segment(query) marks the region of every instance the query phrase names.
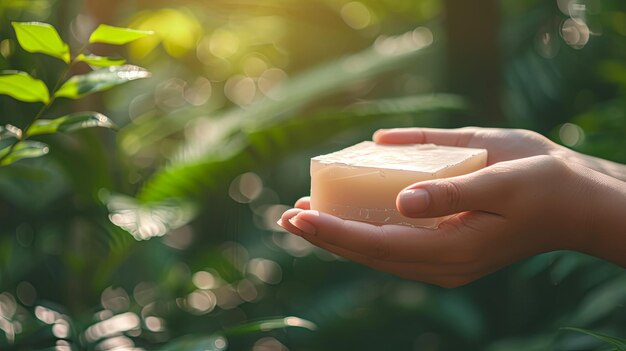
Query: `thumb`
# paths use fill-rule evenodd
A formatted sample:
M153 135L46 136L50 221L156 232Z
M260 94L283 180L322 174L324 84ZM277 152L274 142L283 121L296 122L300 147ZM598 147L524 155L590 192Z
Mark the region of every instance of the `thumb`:
M395 205L404 216L416 218L444 216L466 211L474 210L500 214L506 209L509 202L515 198L514 193L519 189L523 189L524 178L520 173L508 168L499 167L495 165L472 173L460 176L416 183L406 188L398 194Z

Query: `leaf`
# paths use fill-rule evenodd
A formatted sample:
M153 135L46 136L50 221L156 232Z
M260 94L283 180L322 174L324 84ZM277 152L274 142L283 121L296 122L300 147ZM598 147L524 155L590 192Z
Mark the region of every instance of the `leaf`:
M579 325L589 325L613 314L618 310L619 306L623 306L626 301L626 295L624 292L626 285L626 276L619 276L616 278L608 281L597 287L588 293L583 300L579 302L577 309L568 323Z
M74 99L80 98L93 93L106 90L118 85L134 80L149 77L150 73L143 68L132 65L124 65L122 66L115 66L99 69L83 75L73 76L63 84L55 94L56 97L64 97Z
M423 118L434 112L463 111L466 107L463 100L453 95L438 94L425 96L415 96L366 102L338 111L327 111L305 116L292 116L290 120L286 120L253 130L243 130L233 138L223 140L222 145L214 147L211 153L191 148L185 149L186 157L182 160L174 160L170 166L157 172L143 186L138 196L143 201L158 201L174 197L199 200L205 196L206 191L216 190L226 185L237 175L255 168L274 162L286 154L315 145L343 131L373 123L408 115ZM125 136L122 131L122 143L128 143ZM213 122L212 127L219 129L219 125Z
M273 331L271 330L295 327L307 329L313 331L317 329L317 327L313 322L297 317L290 316L288 317L258 321L244 324L230 329L223 333L228 336L233 335L241 335L262 332Z
M89 39L89 43L102 43L118 45L122 45L153 34L153 31L146 31L112 26L101 23L91 35Z
M104 57L90 54L88 55L81 54L76 57L76 60L88 63L89 65L102 67L115 66L123 65L126 61L125 59L121 58Z
M157 350L160 351L219 351L226 350L227 342L225 338L220 336L205 336L201 337L188 335L168 342L167 345Z
M67 63L70 63L70 53L68 45L62 39L54 27L50 24L37 22L12 22L12 26L14 27L18 41L24 50L33 53L43 53L60 59Z
M18 100L26 102L39 102L48 103L50 98L47 86L40 80L34 78L25 72L15 71L2 71L0 74L0 94L8 95Z
M35 121L27 131L27 136L32 136L46 134L50 134L58 132L71 132L82 129L95 127L99 127L117 129L116 125L108 118L101 113L88 111L75 113L51 120L49 119L40 119Z
M188 203L180 201L169 200L150 204L140 204L134 198L122 195L107 195L102 200L107 206L110 213L109 218L112 223L128 232L137 240L147 240L153 237L158 237L164 235L171 230L176 229L188 223L193 217L195 213L195 208Z
M626 351L626 340L610 336L597 332L579 328L571 327L562 327L561 330L573 331L589 335L594 337L602 341L615 347L619 351Z
M7 148L0 150L0 166L5 166L15 162L22 159L29 158L34 158L42 156L49 152L49 148L47 144L35 141L27 140L18 142L9 155L8 153L11 148Z

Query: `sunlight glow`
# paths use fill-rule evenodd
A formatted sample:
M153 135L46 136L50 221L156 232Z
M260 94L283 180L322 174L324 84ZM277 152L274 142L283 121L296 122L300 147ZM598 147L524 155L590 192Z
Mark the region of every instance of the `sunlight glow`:
M277 68L270 68L261 74L257 82L259 90L266 96L271 99L276 100L281 100L284 96L284 92L281 92L280 87L287 81L288 77L287 73L281 69Z
M115 336L117 337L112 337L104 340L99 343L97 349L100 350L130 351L132 347L135 346L133 341L129 338L125 336Z
M219 28L214 31L210 38L209 47L210 52L214 55L218 57L224 58L228 58L235 54L239 49L240 44L238 36L230 30Z
M179 228L186 224L192 217L195 209L188 203L168 201L148 204L141 204L135 199L131 197L120 195L102 195L102 201L106 203L110 213L109 218L112 223L122 228L131 234L137 240L146 240L154 237L163 236L171 230Z
M85 337L89 342L94 342L100 339L115 335L119 333L139 328L140 326L140 319L135 313L127 312L122 314L116 315L106 320L97 323L89 327L85 332Z
M342 7L340 13L342 18L347 25L354 29L363 29L370 25L372 18L372 16L368 8L362 3L357 1L353 1L346 4Z
M153 316L149 316L145 318L145 324L147 329L153 332L160 332L165 330L165 320L161 318Z
M585 133L583 129L579 126L575 124L569 123L565 123L560 127L559 132L559 137L564 145L571 147L577 146L584 142L585 138Z
M133 290L133 296L136 302L141 306L145 306L151 303L157 299L158 293L158 287L156 283L150 282L141 282L135 286Z
M588 27L585 22L580 22L570 18L565 20L562 25L561 30L561 35L565 42L573 48L577 49L581 49L588 43L590 36L590 31Z
M69 337L70 333L70 326L67 320L60 318L55 321L55 323L52 328L52 332L55 337L63 339Z
M283 213L292 207L284 205L278 204L276 205L271 205L267 207L263 213L263 227L266 229L276 231L283 231L284 229L279 226L277 222L281 217Z
M172 78L159 83L156 87L154 95L154 104L165 110L170 110L182 107L185 103L183 96L186 82L178 78Z
M287 347L278 340L272 337L263 337L255 342L253 346L252 351L290 351Z
M213 288L217 285L215 277L210 273L206 271L198 271L193 275L192 280L192 281L197 288L206 290L209 289Z
M246 57L243 61L243 69L245 74L250 77L258 77L264 72L268 69L267 59L260 54L256 53L252 53Z
M243 301L250 302L254 302L260 296L254 284L249 280L244 279L237 283L236 287L236 291Z
M244 302L240 297L237 291L230 285L225 285L214 290L215 296L217 300L217 305L221 308L226 310L233 309L240 305L240 304Z
M41 321L47 324L53 324L61 315L57 312L45 307L41 306L36 306L35 309L35 316Z
M316 330L317 326L311 322L297 317L284 317L284 322L286 325L305 328L311 330Z
M250 260L247 266L247 272L251 274L257 278L261 281L268 284L277 284L281 281L282 277L282 269L279 264L271 260L260 258L257 258Z
M125 290L121 287L117 288L109 287L102 292L101 297L101 303L104 308L112 311L113 312L119 312L124 311L128 309L130 305L130 300L129 296Z
M277 246L281 248L294 257L304 257L312 253L314 249L313 245L301 237L289 234L279 233L275 233L273 236L273 241Z
M54 349L56 351L73 351L69 342L65 340L57 340L56 343L56 345Z
M196 290L189 294L186 299L187 305L191 308L193 313L198 314L204 314L208 313L212 311L216 305L217 301L216 295L211 291L200 290Z
M203 77L197 77L194 82L186 87L183 94L185 100L190 104L194 106L201 106L207 103L212 93L212 87L211 83L207 78Z
M241 75L237 75L228 79L224 87L224 92L226 97L234 103L238 105L243 106L250 105L254 100L256 96L257 87L255 82L252 78Z
M227 345L227 340L222 337L218 337L215 341L214 343L215 347L219 350L224 349Z
M229 189L229 194L231 198L237 202L242 203L248 203L256 199L261 193L263 189L263 183L260 177L256 174L251 172L247 172L236 177L231 183Z
M15 340L15 336L20 333L22 328L20 323L17 321L12 321L13 318L17 310L17 304L15 298L10 293L4 292L0 294L0 330L4 331L5 335L7 341L12 342Z
M381 36L377 38L374 44L374 49L381 54L386 55L397 55L421 49L432 44L434 39L431 30L425 27L419 27L411 31L398 36L389 37Z

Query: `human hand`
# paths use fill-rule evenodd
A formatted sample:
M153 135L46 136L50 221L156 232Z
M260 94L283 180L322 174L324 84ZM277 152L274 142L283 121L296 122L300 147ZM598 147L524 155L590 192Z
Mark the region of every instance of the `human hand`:
M506 129L466 127L457 129L407 128L385 129L377 131L373 137L374 141L381 144L404 144L411 143L420 144L429 143L441 145L476 148L483 148L488 150L488 166L503 161L518 159L532 156L545 155L551 156L582 165L626 182L626 166L602 159L579 153L555 143L538 133L532 131L520 129Z
M616 204L626 205L626 190L623 182L555 156L533 156L533 153L549 152L553 146L531 136L526 136L508 144L519 146L508 148L502 139L501 150L490 151L489 167L467 175L413 184L398 196L397 203L400 211L408 217L432 217L455 214L440 225L436 230L395 225L378 226L338 218L330 215L310 210L307 197L295 203L297 208L285 212L280 222L285 229L304 238L314 244L346 258L402 277L448 287L463 285L508 264L539 253L560 249L576 250L589 253L626 266L626 225ZM469 144L472 140L449 139L447 144L483 147L499 138L474 138L475 144ZM406 134L400 130L387 134L378 132L374 138L379 142L403 142ZM457 137L444 131L430 130L446 137ZM434 142L428 135L422 142Z

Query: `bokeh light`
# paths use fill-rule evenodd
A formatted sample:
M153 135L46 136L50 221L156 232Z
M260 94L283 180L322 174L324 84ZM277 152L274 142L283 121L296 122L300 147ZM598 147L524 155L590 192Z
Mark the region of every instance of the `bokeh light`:
M342 18L347 25L355 29L363 29L367 27L371 23L372 19L372 15L367 6L362 3L357 1L353 1L346 4L341 8L340 13Z
M583 129L579 126L575 124L571 123L564 123L559 129L559 137L562 143L567 146L572 147L578 146L584 142L585 138L585 133Z
M217 283L215 276L209 272L205 271L199 271L193 274L192 280L193 284L199 289L207 290L216 287Z
M590 36L590 30L584 22L580 22L570 18L564 21L561 28L561 35L564 40L567 44L573 48L577 49L581 49L589 42Z
M257 278L261 281L268 284L277 284L281 281L282 277L282 270L280 266L276 262L266 259L256 258L251 260L250 260L247 266L247 272L251 274Z
M240 203L249 203L255 200L262 193L263 189L263 183L261 179L257 174L250 172L237 176L231 183L229 189L229 194L232 199Z

